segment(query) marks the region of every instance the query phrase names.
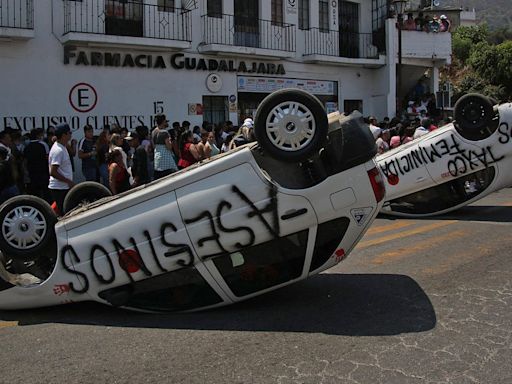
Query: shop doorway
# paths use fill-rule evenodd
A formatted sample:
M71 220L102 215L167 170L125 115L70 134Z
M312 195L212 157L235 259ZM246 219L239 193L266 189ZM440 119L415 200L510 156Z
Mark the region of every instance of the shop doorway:
M142 0L133 0L129 1L123 0L106 0L105 5L105 34L109 35L143 37L143 5Z
M225 121L229 120L229 105L227 96L203 96L203 120L209 123L218 124L224 123Z
M259 47L259 7L258 0L235 0L234 5L234 25L235 29L234 34L234 45L250 47Z
M340 3L339 22L339 53L340 57L355 58L359 58L359 4L347 1L343 1Z

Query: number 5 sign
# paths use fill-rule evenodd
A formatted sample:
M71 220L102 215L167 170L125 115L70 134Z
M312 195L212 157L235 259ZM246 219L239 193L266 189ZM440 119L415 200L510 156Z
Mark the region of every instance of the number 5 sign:
M98 96L96 91L93 86L86 83L79 83L72 87L69 93L69 101L71 106L78 112L85 113L90 111L94 109L96 105L98 100Z

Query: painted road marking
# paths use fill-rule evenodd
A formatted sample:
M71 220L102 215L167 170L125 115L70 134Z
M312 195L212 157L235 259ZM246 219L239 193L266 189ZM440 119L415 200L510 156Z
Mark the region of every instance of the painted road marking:
M458 230L456 231L452 231L440 236L436 236L435 238L430 238L426 240L417 242L413 244L405 246L396 250L385 252L372 259L371 262L373 264L381 264L392 261L400 260L412 254L415 254L423 250L431 248L437 244L444 243L445 241L452 240L455 238L462 238L471 235L470 231L462 230Z
M374 227L372 227L367 231L367 235L372 235L376 234L393 230L400 229L406 227L411 226L417 223L416 221L409 221L405 220L407 221L398 221L391 224Z
M0 329L3 328L18 326L18 321L0 321Z
M409 236L411 236L429 231L447 226L452 225L458 222L457 220L452 220L432 224L409 230L410 231L404 231L386 236L371 240L368 240L359 242L355 249L361 249L380 244L390 241Z

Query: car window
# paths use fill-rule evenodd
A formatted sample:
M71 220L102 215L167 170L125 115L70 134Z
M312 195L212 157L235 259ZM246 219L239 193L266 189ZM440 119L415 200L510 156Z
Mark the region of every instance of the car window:
M228 286L236 296L241 297L300 277L302 273L304 264L308 234L308 229L283 237L279 238L229 254L214 258L213 262Z
M350 224L350 220L346 216L320 224L318 227L315 243L315 248L310 268L310 272L315 270L325 264L336 250L343 238Z
M133 283L100 292L99 297L112 303L113 301L121 298L122 302L116 304L141 310L154 311L168 311L185 310L213 305L223 301L219 295L215 292L196 269L189 267L160 275Z
M490 167L479 171L424 190L392 200L385 207L383 211L390 210L394 212L417 214L428 214L442 211L449 208L456 206L465 202L484 192L494 179L496 171L494 167Z

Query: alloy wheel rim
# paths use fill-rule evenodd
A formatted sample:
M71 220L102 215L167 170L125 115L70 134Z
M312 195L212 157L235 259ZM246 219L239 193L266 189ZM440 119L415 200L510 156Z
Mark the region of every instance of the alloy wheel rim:
M288 101L280 104L273 108L267 117L266 124L266 133L268 138L275 147L281 150L289 152L298 151L308 146L313 139L317 128L316 125L313 112L303 104L298 102L292 102Z
M18 206L7 213L2 223L2 233L3 237L10 246L19 250L28 250L33 248L40 244L44 237L47 231L47 224L44 216L42 212L36 208L29 206Z

